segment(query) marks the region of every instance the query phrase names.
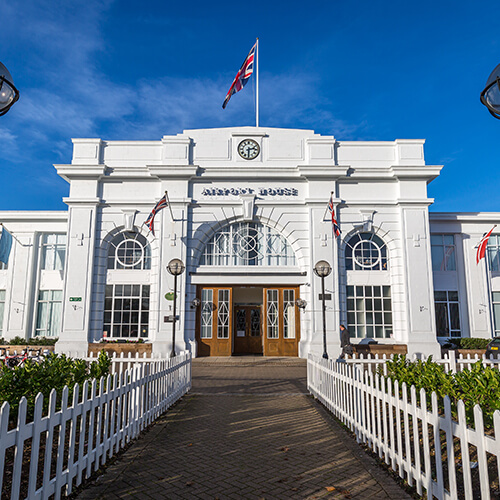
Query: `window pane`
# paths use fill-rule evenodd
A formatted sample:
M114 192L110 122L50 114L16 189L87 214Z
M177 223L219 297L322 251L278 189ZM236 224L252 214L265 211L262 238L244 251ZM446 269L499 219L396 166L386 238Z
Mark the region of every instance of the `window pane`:
M438 336L448 336L449 332L448 325L448 312L446 303L435 303L436 321L436 330Z
M387 336L387 331L392 332L392 321L390 291L390 286L356 286L356 292L357 296L356 299L348 299L348 312L347 317L349 330L355 333L357 338L371 337L383 338ZM388 298L373 298L372 295L380 296L385 295Z
M213 289L203 289L201 296L201 338L212 338L213 312Z
M289 338L290 339L295 338L295 292L292 288L292 290L283 290L283 306L284 310L283 325L284 329L283 333L285 338Z
M267 290L267 301L266 305L267 311L266 310L267 318L267 337L271 339L279 338L279 312L278 297L278 290L273 289L271 290Z
M460 321L459 308L459 304L457 303L450 303L449 305L450 317L450 322L451 330L460 330Z
M148 332L149 310L149 285L107 285L106 288L104 322L103 329L108 335L112 332L110 336L115 337L147 337Z
M445 270L441 267L443 266L444 258L444 248L441 244L441 246L436 246L432 245L431 248L432 263L432 267L433 271L436 271Z
M256 223L236 223L225 227L216 232L207 243L200 261L201 265L222 266L290 266L295 265L295 258L293 250L285 238L272 228Z
M229 338L229 290L218 290L218 300L217 323L217 330L218 338Z

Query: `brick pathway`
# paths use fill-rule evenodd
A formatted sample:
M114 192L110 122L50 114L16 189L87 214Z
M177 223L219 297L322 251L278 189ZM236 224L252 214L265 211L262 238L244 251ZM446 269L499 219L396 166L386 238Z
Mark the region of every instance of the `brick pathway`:
M110 499L123 498L156 499L394 499L402 500L410 498L355 442L328 414L324 409L307 394L305 360L285 360L232 358L228 360L193 360L193 389L115 462L102 476L79 494L78 499Z

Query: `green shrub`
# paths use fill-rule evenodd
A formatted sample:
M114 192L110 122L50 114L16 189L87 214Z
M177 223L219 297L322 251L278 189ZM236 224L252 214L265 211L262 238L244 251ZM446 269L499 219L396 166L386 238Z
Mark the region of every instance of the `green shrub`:
M487 346L491 339L479 338L449 338L449 342L455 345L460 349L486 349Z
M28 345L45 346L53 346L58 340L58 338L52 337L33 337L28 340Z
M23 367L16 367L12 369L4 365L0 371L0 402L8 401L11 408L11 419L16 418L20 399L25 396L28 402L28 417L32 418L36 396L39 392L43 394L44 400L44 413L48 408L50 392L54 389L58 392L57 407L60 407L63 386L68 386L69 392L69 400L67 404L71 404L74 386L77 382L81 387L86 380L108 375L111 361L105 352L101 352L97 360L87 366L86 360L69 358L64 355L50 355L39 364L28 359Z
M432 361L431 356L425 361L418 360L409 362L404 355L396 355L393 359L386 362L387 377L394 381L398 380L399 384L406 383L408 391L413 384L418 391L423 388L428 395L427 404L430 410L430 396L432 392L436 393L441 411L443 410L443 396L449 396L452 404L452 415L457 419L457 404L460 399L464 402L467 422L473 425L473 410L476 403L480 406L483 412L485 426L491 427L493 423L493 414L495 410L500 410L500 373L498 369L483 365L481 361L471 364L470 369L455 373L446 373L443 366ZM378 367L378 373L383 376L383 367Z
M7 343L10 345L24 345L27 343L26 339L23 338L19 336L17 336L13 338Z

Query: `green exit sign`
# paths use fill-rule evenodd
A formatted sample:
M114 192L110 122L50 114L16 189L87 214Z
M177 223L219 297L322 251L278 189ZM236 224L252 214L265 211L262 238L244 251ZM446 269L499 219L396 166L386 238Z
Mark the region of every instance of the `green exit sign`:
M71 302L80 302L82 301L82 297L70 297L69 300Z

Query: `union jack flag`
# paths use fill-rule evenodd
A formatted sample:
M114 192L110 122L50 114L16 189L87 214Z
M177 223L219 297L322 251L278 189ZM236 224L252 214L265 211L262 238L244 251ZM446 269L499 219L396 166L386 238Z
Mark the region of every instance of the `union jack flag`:
M155 235L154 230L154 219L157 213L164 208L168 206L168 203L166 197L166 193L158 202L152 210L146 221L144 222L148 227L151 232L152 232L153 236Z
M340 236L341 232L339 225L335 217L335 210L333 202L333 195L331 195L329 203L328 208L331 214L332 224L335 236L338 237Z
M486 250L488 242L489 239L493 231L496 227L496 224L488 233L484 235L479 243L477 248L476 259L476 263L478 264L481 259L485 257Z
M244 62L238 72L224 100L222 107L224 110L233 94L243 89L253 72L254 64L254 59L256 47L257 44L255 44L250 51Z

